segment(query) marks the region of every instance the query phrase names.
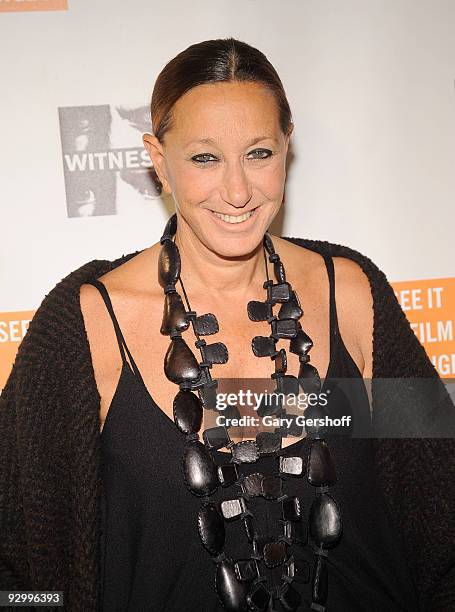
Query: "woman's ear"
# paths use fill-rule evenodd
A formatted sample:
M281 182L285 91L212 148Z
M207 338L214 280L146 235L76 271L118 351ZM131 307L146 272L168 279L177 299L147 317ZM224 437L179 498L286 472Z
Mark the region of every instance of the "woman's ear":
M162 145L154 135L149 133L144 133L142 138L144 146L149 154L151 161L165 193L171 193L170 185L167 177L165 165L164 153Z

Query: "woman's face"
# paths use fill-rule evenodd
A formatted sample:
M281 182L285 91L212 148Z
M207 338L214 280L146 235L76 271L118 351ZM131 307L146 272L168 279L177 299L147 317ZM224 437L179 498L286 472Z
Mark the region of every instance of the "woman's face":
M280 129L277 103L272 95L262 84L230 82L197 86L180 98L173 108L171 127L165 134L163 146L153 136L145 135L144 141L165 191L172 193L178 214L183 220L183 228L179 222L179 233L192 233L210 250L224 257L245 255L256 248L278 211L282 202L286 173L285 166L289 140Z

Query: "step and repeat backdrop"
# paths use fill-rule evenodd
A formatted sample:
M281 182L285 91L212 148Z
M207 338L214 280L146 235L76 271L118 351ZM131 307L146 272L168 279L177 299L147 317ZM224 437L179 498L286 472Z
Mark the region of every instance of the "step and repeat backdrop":
M233 36L261 49L275 66L287 91L295 125L292 141L285 202L271 229L274 234L326 240L350 246L367 255L385 272L411 325L442 377L455 377L455 276L453 238L454 225L455 167L455 3L450 0L417 1L413 0L283 0L194 0L190 3L174 0L166 3L76 0L0 0L0 49L2 68L0 128L0 230L0 390L10 373L14 358L34 313L47 293L71 271L93 259L113 259L157 242L174 205L157 191L153 170L142 144L142 133L150 130L149 101L154 82L165 63L189 45L206 39Z

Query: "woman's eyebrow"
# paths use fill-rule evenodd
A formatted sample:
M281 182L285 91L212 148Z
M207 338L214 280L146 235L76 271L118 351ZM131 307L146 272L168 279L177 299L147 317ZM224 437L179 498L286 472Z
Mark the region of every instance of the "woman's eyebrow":
M195 144L208 144L212 145L217 146L217 142L213 139L209 138L204 138L202 139L194 140L187 143L185 147ZM266 135L267 136L260 136L255 138L249 142L246 146L251 146L261 141L270 139L276 142L276 140L274 137Z

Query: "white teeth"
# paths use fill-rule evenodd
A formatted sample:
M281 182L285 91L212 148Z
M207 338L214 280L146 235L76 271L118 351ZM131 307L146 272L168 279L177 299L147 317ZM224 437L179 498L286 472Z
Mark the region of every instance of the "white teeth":
M236 224L234 223L239 223L244 221L251 217L254 211L250 211L242 215L238 216L225 215L214 211L212 211L215 216L226 222Z

